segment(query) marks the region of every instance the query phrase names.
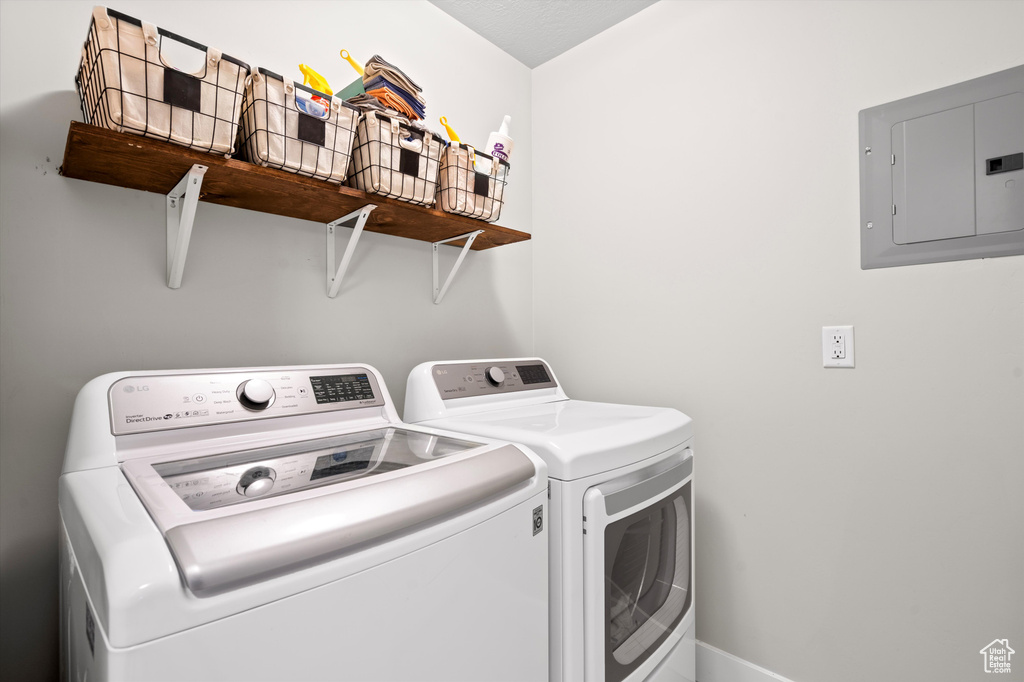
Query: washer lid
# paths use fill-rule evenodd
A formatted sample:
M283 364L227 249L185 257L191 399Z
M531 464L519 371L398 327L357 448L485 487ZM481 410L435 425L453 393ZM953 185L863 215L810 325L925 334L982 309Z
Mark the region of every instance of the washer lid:
M522 443L544 458L548 465L549 477L561 480L572 480L611 470L663 452L692 438L692 420L686 415L672 408L646 407L572 400L563 401L502 410L494 410L430 421L429 425L454 431Z
M149 481L160 489L169 488L193 511L205 511L247 504L258 504L265 499L297 494L310 489L368 478L421 465L484 445L479 443L411 430L390 427L222 454L162 460L155 458L137 463L127 462L121 466L138 487ZM163 530L195 520L184 507L174 506L174 513L162 510L165 505L153 503L155 520ZM150 466L166 486L160 486L155 476L148 476Z
M121 467L164 537L187 587L201 598L262 581L333 559L359 546L379 542L512 492L539 475L536 464L521 450L511 445L487 445L418 431L390 428L221 455L163 461L159 458L130 460Z

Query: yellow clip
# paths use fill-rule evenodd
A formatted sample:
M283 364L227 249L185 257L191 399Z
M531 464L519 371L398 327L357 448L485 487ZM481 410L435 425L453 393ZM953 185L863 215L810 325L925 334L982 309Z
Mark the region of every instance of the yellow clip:
M459 142L461 141L459 137L455 132L448 124L446 117L442 117L439 119L441 124L445 127L451 141L454 142Z
M360 76L364 76L364 70L362 66L351 57L347 50L343 49L340 52L340 56L348 62L355 70Z
M334 94L327 82L325 78L308 66L304 64L300 64L298 68L304 77L303 85L307 85L316 90L330 96Z

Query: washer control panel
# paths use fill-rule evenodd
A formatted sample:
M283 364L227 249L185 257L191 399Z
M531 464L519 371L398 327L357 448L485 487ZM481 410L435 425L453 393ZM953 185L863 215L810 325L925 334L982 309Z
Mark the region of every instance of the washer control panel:
M440 364L432 366L431 372L441 398L445 400L477 396L500 394L544 388L552 388L558 386L553 378L553 374L545 363L539 360L525 361L483 361L475 363Z
M359 367L321 369L278 370L200 374L141 375L121 378L112 385L108 393L112 434L120 435L282 416L380 406L386 404L374 373Z

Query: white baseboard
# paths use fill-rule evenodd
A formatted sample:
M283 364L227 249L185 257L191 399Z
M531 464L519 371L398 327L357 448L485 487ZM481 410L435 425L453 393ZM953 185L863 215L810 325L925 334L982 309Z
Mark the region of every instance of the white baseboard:
M697 682L792 682L791 680L700 641L696 641L696 674Z

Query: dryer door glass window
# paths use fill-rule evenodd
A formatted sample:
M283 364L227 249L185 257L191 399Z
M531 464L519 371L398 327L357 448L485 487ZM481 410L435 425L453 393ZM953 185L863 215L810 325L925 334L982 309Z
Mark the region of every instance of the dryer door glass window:
M675 493L642 510L611 523L605 528L605 678L607 682L618 682L626 677L660 646L689 609L691 598L690 484L688 483Z

